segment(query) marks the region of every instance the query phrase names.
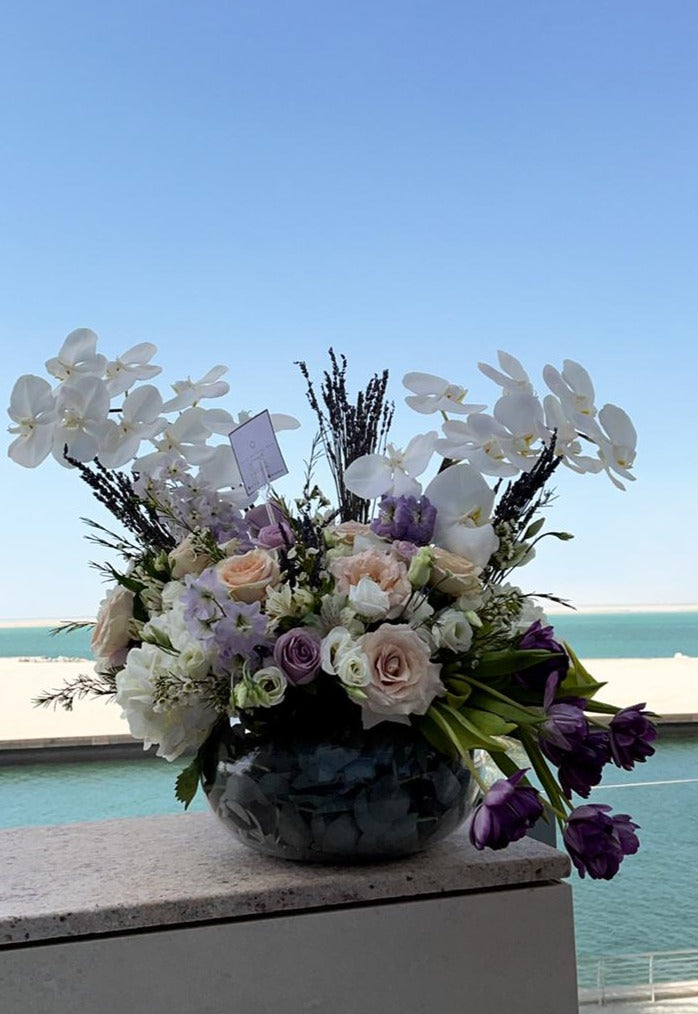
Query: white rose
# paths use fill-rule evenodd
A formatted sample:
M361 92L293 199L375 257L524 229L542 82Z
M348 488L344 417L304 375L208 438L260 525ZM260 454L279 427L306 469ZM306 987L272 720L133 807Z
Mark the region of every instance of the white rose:
M127 648L130 638L130 624L133 618L133 606L134 594L119 584L107 594L100 604L97 620L91 638L91 650L100 663L108 667L120 665L125 661Z

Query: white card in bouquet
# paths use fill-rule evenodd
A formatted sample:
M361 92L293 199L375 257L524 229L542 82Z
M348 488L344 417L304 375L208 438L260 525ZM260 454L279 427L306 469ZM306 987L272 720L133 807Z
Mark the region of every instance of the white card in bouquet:
M228 435L246 493L250 496L272 481L288 473L273 427L269 412L264 410L243 423Z

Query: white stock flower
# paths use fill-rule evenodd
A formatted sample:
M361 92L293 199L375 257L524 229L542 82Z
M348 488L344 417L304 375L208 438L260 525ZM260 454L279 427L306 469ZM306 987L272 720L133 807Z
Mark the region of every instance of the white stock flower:
M405 397L405 402L416 411L422 414L430 414L438 411L462 414L476 413L482 410L487 406L465 403L467 390L438 376L417 372L408 372L403 378L403 385L414 393Z
M97 336L91 329L76 329L67 336L57 356L48 360L45 364L47 371L61 382L85 375L97 377L102 377L107 361L105 356L96 353Z
M149 364L149 360L156 354L157 348L152 343L144 342L132 347L114 360L107 363L104 370L104 377L110 396L115 397L127 391L138 381L151 379L161 373L161 367Z
M225 366L219 365L209 370L204 376L197 381L192 381L190 377L174 383L172 387L175 392L175 396L162 407L165 412L180 411L196 405L201 399L219 397L229 393L229 383L218 380L229 368Z
M54 425L56 421L56 403L50 384L44 379L31 375L24 375L19 378L13 387L8 414L16 425L9 427L9 433L18 435L8 448L8 454L13 461L27 468L37 467L47 456L52 449Z
M478 367L483 374L501 386L505 393L515 393L534 394L533 387L527 374L520 362L514 356L499 350L497 354L501 371L485 363L478 363Z
M155 703L156 684L158 680L168 682L174 656L155 645L144 643L141 647L132 649L128 655L125 667L116 676L116 701L122 708L132 736L144 741L144 750L158 743L157 755L171 761L188 750L196 751L203 742L216 719L216 712L196 694L183 695L179 700L162 705Z
M118 468L135 457L142 440L154 437L167 421L159 415L162 408L162 397L153 385L144 385L129 394L124 400L119 423L108 420L99 454L101 463L110 468Z
M457 464L438 474L431 482L425 491L425 496L438 509L433 538L434 543L465 558L477 566L484 567L492 554L498 547L499 541L489 520L494 500L494 494L478 471L466 464Z
M431 431L425 434L414 436L403 451L389 443L386 455L372 454L362 456L354 460L347 468L344 477L345 486L352 492L366 499L373 499L384 495L407 496L419 496L421 492L421 485L416 478L426 469L433 454L438 436L437 431Z
M67 466L64 456L64 448L67 444L69 454L80 462L90 461L97 456L101 448L101 442L107 430L107 425L110 400L105 384L100 378L90 375L78 375L62 384L57 391L56 398L58 421L53 434L53 455L62 465Z

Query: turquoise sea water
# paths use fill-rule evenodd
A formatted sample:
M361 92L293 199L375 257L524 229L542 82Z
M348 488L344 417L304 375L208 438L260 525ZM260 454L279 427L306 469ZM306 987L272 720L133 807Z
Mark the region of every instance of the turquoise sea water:
M698 612L653 613L578 614L571 612L549 618L559 638L569 641L576 653L583 658L672 657L676 652L698 658ZM51 627L0 629L0 657L29 656L58 657L62 656L92 658L89 647L91 631L87 629L51 636Z

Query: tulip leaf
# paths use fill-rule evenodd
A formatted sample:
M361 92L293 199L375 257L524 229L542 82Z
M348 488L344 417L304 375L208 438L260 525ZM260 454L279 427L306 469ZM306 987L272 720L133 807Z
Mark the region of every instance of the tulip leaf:
M502 736L507 735L516 728L516 723L506 721L500 716L488 710L483 710L472 707L460 709L459 714L466 718L482 733L488 736Z
M542 719L542 715L538 715L530 710L515 703L503 701L485 691L474 691L469 700L471 706L497 715L506 721L524 725L528 724L533 725L538 724Z
M483 653L478 665L474 671L479 679L508 675L530 668L542 662L547 662L557 657L563 658L565 653L553 652L541 649L505 649L507 650L489 651Z

